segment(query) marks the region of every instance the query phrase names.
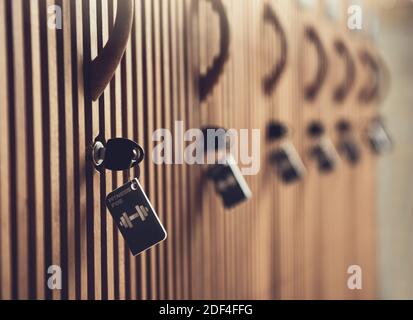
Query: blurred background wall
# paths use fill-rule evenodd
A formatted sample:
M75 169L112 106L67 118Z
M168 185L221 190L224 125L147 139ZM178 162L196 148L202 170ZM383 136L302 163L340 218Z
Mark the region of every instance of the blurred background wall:
M380 25L376 38L378 47L391 72L391 88L389 94L381 105L382 111L396 144L395 150L378 161L378 208L379 230L378 244L379 260L379 297L386 299L413 299L413 175L412 167L413 161L413 150L412 146L413 128L412 122L413 116L413 22L413 1L402 1L385 0L377 2L378 11L380 18Z

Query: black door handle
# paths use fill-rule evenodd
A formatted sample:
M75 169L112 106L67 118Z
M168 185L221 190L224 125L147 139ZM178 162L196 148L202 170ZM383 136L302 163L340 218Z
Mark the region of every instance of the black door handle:
M287 49L288 51L286 35L284 30L276 14L269 4L266 4L264 8L264 21L269 24L273 26L275 30L278 34L280 38L280 58L270 74L265 77L263 83L264 90L267 95L271 95L276 87L279 80L282 74L285 69L287 62Z
M110 37L100 54L91 62L90 69L89 87L91 98L95 101L99 98L112 78L124 54L132 27L134 14L134 0L119 0L117 8L116 20Z
M360 54L360 59L363 65L368 67L373 75L373 79L372 83L368 83L361 88L359 92L359 98L360 102L367 103L372 102L379 95L380 83L380 68L378 63L374 57L366 50L363 50Z
M218 55L213 59L213 63L207 70L205 74L200 74L199 81L199 88L200 100L203 101L211 92L217 83L227 61L228 61L229 55L230 32L229 23L225 8L221 0L206 0L212 3L212 8L219 18L220 42L220 51Z
M334 91L334 97L335 101L340 102L344 101L350 92L354 84L356 76L356 72L355 63L345 43L341 40L336 40L334 44L335 49L338 55L344 60L346 69L346 74L344 79L342 83L337 86Z
M311 27L307 27L305 31L306 38L312 43L313 43L316 48L318 57L318 69L314 81L310 84L306 86L305 91L305 96L307 100L314 100L317 96L326 79L328 67L328 63L327 56L325 49L323 45L320 37L315 28Z

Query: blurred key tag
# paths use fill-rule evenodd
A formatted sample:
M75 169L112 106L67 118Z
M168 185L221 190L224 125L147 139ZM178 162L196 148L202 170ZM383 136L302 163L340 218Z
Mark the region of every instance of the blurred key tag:
M286 183L290 183L298 181L302 179L306 174L306 169L294 145L290 142L285 142L276 150L271 154L270 159L276 166L279 177Z
M232 155L226 155L225 164L216 164L210 167L207 173L210 179L214 180L216 192L221 196L225 208L232 208L240 203L249 199L252 195L251 191L236 162Z
M367 133L371 148L378 156L393 149L393 143L392 139L383 122L379 119L374 121L367 127Z
M330 139L323 137L317 145L313 148L312 152L312 156L317 160L319 171L327 173L333 171L336 167L339 161L339 157L337 153L335 148Z
M110 212L124 239L134 256L139 254L160 242L166 239L167 235L165 230L158 217L141 186L138 179L134 179L110 193L106 198L106 205Z

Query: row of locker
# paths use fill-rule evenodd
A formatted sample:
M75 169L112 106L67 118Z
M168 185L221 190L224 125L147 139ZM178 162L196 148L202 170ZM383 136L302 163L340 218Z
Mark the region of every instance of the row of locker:
M133 254L137 255L156 244L166 239L166 233L156 214L139 183L133 188L133 184L128 183L126 189L134 193L123 198L119 193L125 193L125 185L108 195L108 199L117 199L108 206ZM216 190L222 198L225 208L231 208L251 197L251 192L232 154L228 154L227 140L230 139L223 128L220 138L214 128L206 128L201 132L205 138L201 147L208 146L206 131L210 132L216 140L207 152L218 152L217 145L224 147L225 159L210 168L207 175L214 181ZM92 62L90 70L91 76L91 92L93 101L98 99L111 79L126 47L133 20L133 1L124 1L118 11L113 33L121 33L118 38L123 39L123 43L116 43L115 49L110 39L102 51ZM136 143L126 139L118 138L109 140L107 144L99 136L95 141L92 152L95 166L98 170L103 169L118 171L124 171L136 166L144 159L144 150ZM279 148L271 152L269 158L284 183L298 182L306 175L306 169L295 147L286 137L288 129L283 123L274 121L268 124L267 137L270 141L283 140ZM218 82L228 60L231 34L227 14L222 2L218 0L211 0L212 8L219 17L219 53L214 57L212 65L207 67L207 71L199 77L199 95L201 101L205 100ZM307 133L313 141L308 153L316 160L319 171L325 173L336 169L338 161L338 152L326 133L326 129L321 122L313 121L308 125ZM272 26L280 38L280 53L279 60L269 74L263 78L263 92L268 96L272 95L287 65L288 43L284 30L277 15L267 2L263 9L263 21ZM328 56L316 28L307 25L304 31L306 39L314 45L317 55L317 70L313 82L304 87L304 99L314 101L322 89L328 72ZM345 78L335 89L331 97L337 103L342 103L352 91L356 76L355 63L345 43L340 39L335 39L334 46L337 54L342 58L345 65ZM365 49L359 55L362 63L371 69L372 75L371 84L365 85L358 91L358 97L361 104L366 104L377 99L381 93L383 75L388 76L380 67L380 63ZM337 149L350 164L355 165L360 160L361 152L354 136L352 125L348 120L342 119L335 125L339 139ZM380 154L391 149L392 142L380 116L370 120L365 131L366 138L375 154ZM144 229L137 228L141 222L147 221ZM128 26L124 28L120 27L119 21ZM152 226L148 221L154 222Z
M377 151L391 142L376 109L382 90L380 63L373 46L362 34L350 32L344 22L332 22L325 17L322 2L313 9L300 10L293 1L208 0L167 1L163 0L118 1L2 0L0 4L0 71L7 76L1 80L1 134L3 145L0 156L1 237L1 298L107 299L258 298L368 298L374 296L375 280L374 220L375 156L365 151L356 166L343 166L327 175L320 175L316 163L308 159L310 149L322 168L327 168L333 146L340 145L329 129L339 124L341 138L353 145L361 145L359 127ZM260 129L271 136L260 140L261 171L258 175L241 177L254 197L227 211L212 184L206 184L204 167L184 165L156 165L147 158L127 173L95 169L101 165L101 150L115 137L140 143L148 156L153 153L152 133L159 128L171 129L176 121L184 121L186 128L206 128L211 127ZM117 228L128 228L135 219L146 220L154 207L168 234L167 240L136 257L132 256ZM152 203L114 221L108 213L106 199L112 204L120 199L110 196L115 189L122 193L125 183L145 191L147 201ZM363 292L349 291L345 284L349 265L361 265L366 274ZM47 7L56 4L62 8L63 30L52 30L47 27ZM62 268L62 285L59 291L47 287L48 269L52 264ZM281 183L302 172L305 166L308 175L299 183L285 186ZM221 191L222 166L209 173ZM281 167L281 179L273 178L274 165ZM285 163L300 164L295 173ZM141 159L133 153L127 152L137 164ZM124 154L110 151L105 157ZM346 143L345 149L355 156ZM97 157L93 163L93 149Z

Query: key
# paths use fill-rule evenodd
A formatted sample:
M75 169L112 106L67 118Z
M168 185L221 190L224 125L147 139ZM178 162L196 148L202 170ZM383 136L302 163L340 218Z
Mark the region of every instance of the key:
M127 170L139 164L144 159L144 150L134 141L123 138L114 138L106 142L96 139L92 147L93 161L95 166L98 170L103 168L107 170L118 171L122 171Z

